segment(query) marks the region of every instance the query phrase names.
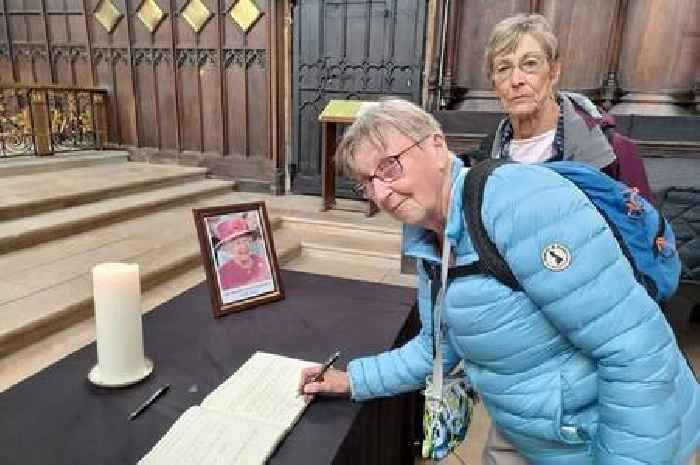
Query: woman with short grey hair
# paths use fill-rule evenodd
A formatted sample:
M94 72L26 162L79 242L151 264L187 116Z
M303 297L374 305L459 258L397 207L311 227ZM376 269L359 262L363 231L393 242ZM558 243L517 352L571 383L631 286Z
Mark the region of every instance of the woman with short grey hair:
M463 195L467 173L461 160L448 151L445 136L432 117L412 103L388 99L365 108L344 136L336 152L356 182L356 192L375 202L380 209L404 224L403 252L417 261L417 301L421 327L419 333L403 346L377 355L366 355L349 361L346 371L318 366L304 369L298 387L308 401L315 395L342 395L360 401L427 388L428 407L437 405L435 381L463 361L466 381L479 393L495 427L483 455L483 465L602 465L615 464L684 465L700 444L700 388L678 348L675 337L655 301L636 279L611 230L587 197L568 180L543 166L509 163L497 168L484 186L481 213L485 233L502 252L522 289L516 290L477 269L473 274L455 275L449 271L459 267L478 268L479 254L464 218L470 211ZM423 450L432 457L443 457L458 440L447 441L447 428L463 431L465 410L457 408L444 423L431 422ZM464 406L455 396L444 404ZM558 261L548 258L556 248Z
M561 63L559 59L558 41L548 20L540 14L518 14L501 21L493 28L484 53L484 70L502 104L507 117L501 121L494 139L491 152L491 158L507 158L524 163L538 163L563 160L574 160L595 166L614 178L636 187L643 196L651 200L652 196L643 166L637 158L635 162L638 167L632 175L621 175L621 168L613 146L600 127L603 115L589 99L580 94L556 91L561 73ZM527 463L507 441L492 427L483 456L484 465L506 464L511 465L523 465Z
M500 123L492 145L491 158L506 158L525 163L571 160L589 164L632 187L649 200L653 198L642 162L636 154L634 146L629 140L623 140L617 133L612 139L602 129L614 125L614 119L609 115L603 115L588 98L580 94L557 91L562 69L559 59L558 41L547 18L537 14L520 14L503 20L494 27L484 53L484 66L486 74L500 100L507 117Z

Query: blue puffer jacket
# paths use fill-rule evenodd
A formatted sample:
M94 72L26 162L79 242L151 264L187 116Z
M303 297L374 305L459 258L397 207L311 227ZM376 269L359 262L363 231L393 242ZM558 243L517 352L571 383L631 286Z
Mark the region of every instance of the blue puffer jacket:
M468 380L480 394L496 428L533 464L579 465L662 464L684 465L694 450L700 446L700 388L679 351L674 335L657 305L639 285L605 221L573 184L542 166L513 164L498 168L487 183L483 207L484 225L526 292L514 291L487 276L471 276L454 279L446 293L443 317L448 329L442 349L447 371L464 359ZM419 389L432 369L432 335L430 283L419 262L418 297L422 329L418 336L402 347L380 355L352 360L348 367L353 399L361 400ZM465 228L461 195L465 172L459 160L453 159L452 205L446 227L459 266L478 259ZM411 226L405 228L405 252L421 260L439 261L431 232ZM572 255L569 268L556 273L544 267L541 256L544 247L554 243L565 245Z

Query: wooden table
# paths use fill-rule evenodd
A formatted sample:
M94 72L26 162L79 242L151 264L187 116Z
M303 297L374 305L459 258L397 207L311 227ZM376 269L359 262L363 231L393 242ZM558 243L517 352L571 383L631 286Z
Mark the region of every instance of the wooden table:
M322 184L321 188L322 198L322 202L321 211L327 211L335 206L335 172L336 168L335 159L335 154L337 146L336 135L337 125L342 124L352 124L355 120L357 114L363 105L370 102L355 100L330 100L319 116L319 121L322 127L322 153L321 174ZM366 215L371 216L377 212L378 208L372 200L368 200L368 207Z

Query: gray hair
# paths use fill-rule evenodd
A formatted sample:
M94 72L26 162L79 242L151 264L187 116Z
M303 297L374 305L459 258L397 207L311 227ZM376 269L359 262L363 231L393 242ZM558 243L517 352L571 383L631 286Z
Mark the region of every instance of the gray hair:
M522 13L502 20L494 27L486 46L484 56L484 70L488 79L492 81L494 62L495 58L502 53L512 53L526 34L532 35L542 47L550 64L559 60L558 41L552 30L550 22L543 15Z
M386 149L385 132L392 129L415 141L420 140L436 132L441 133L441 127L434 117L416 105L406 100L395 98L385 98L375 102L365 104L358 113L354 122L345 133L336 150L336 157L351 173L355 173L354 160L360 144L367 141L378 147Z

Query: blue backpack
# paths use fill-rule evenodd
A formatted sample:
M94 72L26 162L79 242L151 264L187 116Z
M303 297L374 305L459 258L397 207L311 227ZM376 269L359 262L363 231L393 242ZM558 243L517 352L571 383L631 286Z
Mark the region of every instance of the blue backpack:
M614 180L591 166L569 161L545 163L541 165L561 175L577 186L588 198L607 222L634 271L637 281L644 286L650 296L657 302L663 302L673 295L678 286L681 268L680 259L675 247L675 237L670 226L653 205L647 201L634 189ZM514 290L523 290L514 275L485 230L481 213L486 182L490 174L501 165L513 162L489 159L477 164L469 170L464 183L463 204L467 210L467 228L480 259L475 263L450 269L450 277L478 274L489 274Z

